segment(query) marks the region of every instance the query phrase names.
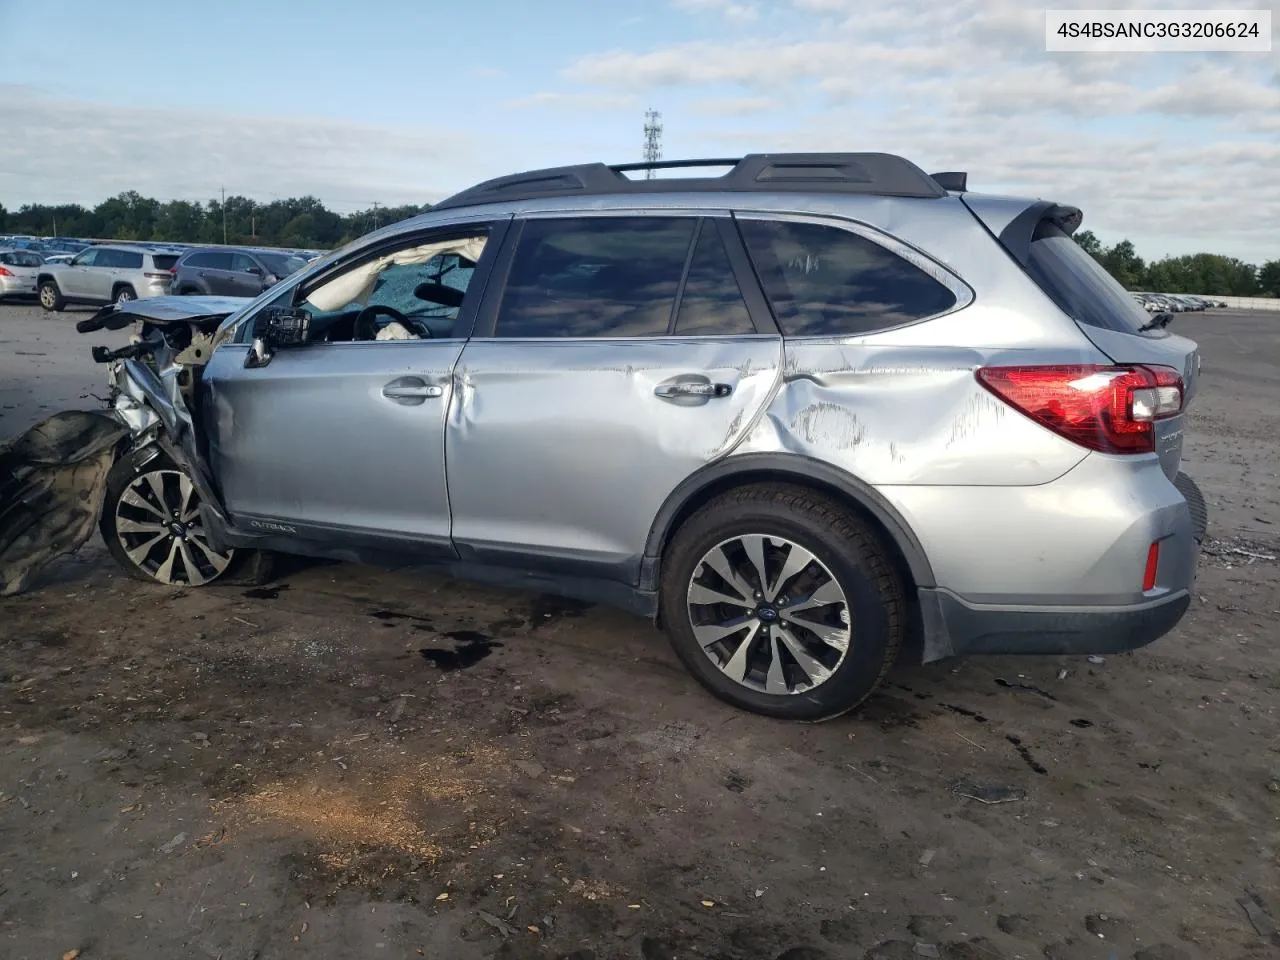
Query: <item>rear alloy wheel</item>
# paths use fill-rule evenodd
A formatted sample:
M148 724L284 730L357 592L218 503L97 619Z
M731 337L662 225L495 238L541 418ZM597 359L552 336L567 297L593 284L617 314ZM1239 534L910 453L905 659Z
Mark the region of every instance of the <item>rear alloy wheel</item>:
M40 285L39 292L39 303L45 311L61 311L66 304L55 281L47 280Z
M851 640L850 612L847 597L830 570L809 551L786 538L747 534L727 540L710 549L698 564L687 591L687 610L692 630L704 654L728 679L758 692L785 696L809 691L827 681L847 656Z
M217 551L209 544L199 513L200 497L189 477L166 457L158 456L137 469L130 458L118 462L108 479L107 495L100 524L103 537L116 560L136 577L171 585L203 586L221 577L234 565L235 550Z
M122 286L116 292L114 300L116 304L124 304L136 299L136 295L133 289L127 286Z
M703 507L678 529L662 559L661 610L675 652L699 681L717 697L749 711L775 717L811 721L833 718L857 706L877 687L893 663L905 631L906 608L902 584L878 535L859 516L817 493L798 487L768 484L731 491Z

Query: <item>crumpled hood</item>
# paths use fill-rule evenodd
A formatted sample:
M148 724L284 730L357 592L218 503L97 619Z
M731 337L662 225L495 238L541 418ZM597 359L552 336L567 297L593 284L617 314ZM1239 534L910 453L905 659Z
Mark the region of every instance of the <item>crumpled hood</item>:
M154 324L219 322L252 302L253 298L217 296L181 296L173 295L137 299L121 304L110 304L86 319L77 322L76 328L81 334L106 329L119 330L139 320Z

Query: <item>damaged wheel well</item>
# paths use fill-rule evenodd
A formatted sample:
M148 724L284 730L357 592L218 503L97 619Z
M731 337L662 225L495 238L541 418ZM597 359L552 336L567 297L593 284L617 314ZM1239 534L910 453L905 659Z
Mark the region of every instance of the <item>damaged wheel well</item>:
M748 454L712 465L694 475L673 492L655 519L645 550L641 589L655 589L660 579L661 558L676 531L705 504L730 491L752 485L780 484L807 489L858 515L878 535L903 585L911 612L907 647L920 635L917 589L935 585L932 569L917 539L897 512L873 488L825 464L803 458L801 463L791 463L798 458ZM659 623L663 612L658 610Z

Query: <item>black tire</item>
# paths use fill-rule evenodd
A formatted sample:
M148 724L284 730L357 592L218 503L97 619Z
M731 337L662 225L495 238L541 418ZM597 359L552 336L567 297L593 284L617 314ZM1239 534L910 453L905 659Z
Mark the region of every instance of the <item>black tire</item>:
M125 530L123 538L118 520L133 518L135 527L138 522L159 523L159 517L153 517L155 499L148 497L153 506L150 511L127 504L121 509L121 501L136 481L150 474L164 473L185 476L182 470L165 454L152 455L155 451L143 451L120 458L108 474L105 497L99 522L99 530L111 555L130 576L148 582L176 586L203 586L211 584L256 584L269 582L275 571L275 555L266 552L251 550L233 550L228 552L228 561L223 569L216 571L207 554L198 550L198 546L188 543L187 548L179 551L179 557L195 556L201 569L193 576L187 576L182 559L170 565L170 572L179 571L178 576L165 578L162 559L172 538L158 542L140 562L131 556L123 540L127 539L135 545L145 542L150 536ZM197 519L187 524L189 537L203 540ZM200 500L194 492L190 504L193 508ZM170 478L164 481L170 491L174 481Z
M1208 519L1207 506L1202 492L1194 480L1186 474L1180 472L1175 479L1175 486L1187 501L1190 510L1195 540L1199 543L1203 543L1207 530Z
M128 284L122 284L113 289L112 296L113 301L118 304L122 304L137 299L136 293L132 286Z
M859 515L805 488L781 484L762 484L732 491L706 504L679 528L663 554L660 599L664 626L677 655L698 681L717 697L744 710L777 718L808 721L830 720L855 708L875 690L892 666L905 635L907 611L902 583L879 536ZM847 652L826 679L802 692L770 693L755 690L728 676L698 642L688 600L689 588L709 551L733 538L759 536L785 539L813 555L843 593L851 629Z
M55 280L47 280L40 284L38 299L43 309L49 312L61 312L64 308L66 303Z

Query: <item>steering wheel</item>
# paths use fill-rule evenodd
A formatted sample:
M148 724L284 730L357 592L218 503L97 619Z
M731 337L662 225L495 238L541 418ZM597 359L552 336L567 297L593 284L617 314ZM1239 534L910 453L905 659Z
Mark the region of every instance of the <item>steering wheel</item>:
M353 336L356 341L375 340L378 328L374 321L377 316L386 316L417 332L422 337L428 339L434 337L430 327L420 320L407 317L396 309L387 305L375 304L364 307L353 321Z

